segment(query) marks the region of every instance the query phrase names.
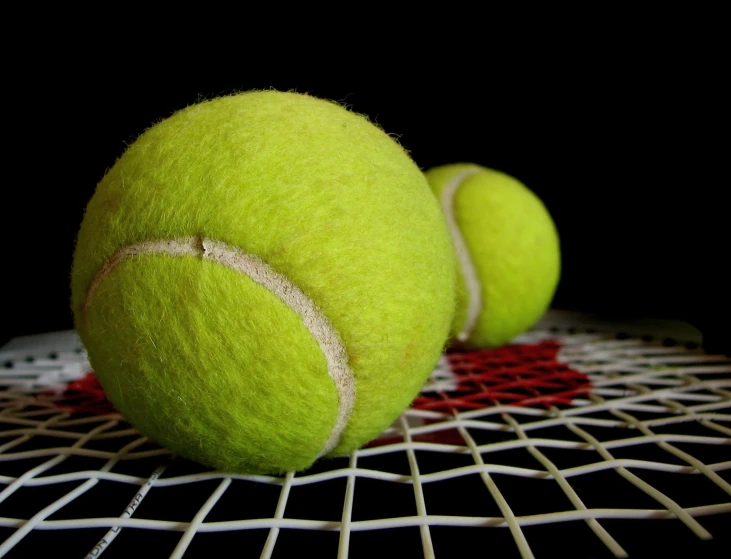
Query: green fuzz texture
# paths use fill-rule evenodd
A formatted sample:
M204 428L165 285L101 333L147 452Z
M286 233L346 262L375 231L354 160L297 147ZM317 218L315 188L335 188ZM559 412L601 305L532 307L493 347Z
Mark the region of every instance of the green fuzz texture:
M379 435L411 403L438 360L453 318L456 276L448 232L424 176L397 142L365 119L335 104L304 95L266 91L219 98L184 109L146 131L104 176L89 204L78 236L72 275L72 305L76 324L94 369L110 400L138 430L183 456L222 470L246 473L275 473L308 468L324 447L337 413L338 397L321 350L296 313L265 288L237 272L194 256L140 255L124 261L102 280L83 310L92 279L119 248L147 241L197 237L211 238L255 255L302 290L329 320L344 342L349 365L357 381L357 398L350 420L331 456L345 455Z
M560 253L558 233L549 213L540 199L516 179L506 174L472 164L441 165L424 173L436 196L440 198L444 188L451 178L463 171L475 168L479 171L465 179L454 197L454 213L480 282L482 301L482 311L466 345L476 347L495 347L503 345L535 324L549 307L560 277ZM461 270L457 269L457 305L452 331L454 337L465 321L468 303L468 296Z

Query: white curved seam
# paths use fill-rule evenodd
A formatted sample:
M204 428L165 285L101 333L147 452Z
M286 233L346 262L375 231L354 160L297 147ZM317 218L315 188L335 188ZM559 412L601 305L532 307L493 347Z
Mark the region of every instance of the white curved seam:
M311 299L299 288L257 256L249 254L240 249L221 242L205 238L188 237L169 240L147 241L123 247L104 263L91 281L83 307L83 315L86 319L88 306L94 292L100 283L114 268L125 260L144 254L163 254L171 256L196 256L216 263L247 276L268 290L299 315L305 326L318 344L326 360L328 374L334 382L339 401L337 416L329 437L318 457L326 455L337 446L352 414L356 397L356 379L348 364L347 353L343 342L332 324Z
M454 199L459 189L469 177L478 173L482 170L476 167L464 170L452 176L446 184L441 195L441 204L461 271L464 279L468 297L468 306L465 320L457 335L458 340L464 342L469 338L475 327L483 306L481 291L481 285L469 251L455 216L454 207Z

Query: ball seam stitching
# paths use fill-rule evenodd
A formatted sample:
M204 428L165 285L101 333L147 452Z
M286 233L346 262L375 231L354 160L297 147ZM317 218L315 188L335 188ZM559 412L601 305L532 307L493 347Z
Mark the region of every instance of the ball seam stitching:
M111 271L124 261L142 255L159 254L171 256L191 256L214 262L248 277L272 293L297 314L317 343L326 360L328 374L334 382L338 397L338 412L331 432L318 458L327 454L337 447L352 414L356 399L356 379L349 365L345 346L336 329L315 303L296 285L257 256L248 253L237 247L218 241L202 237L187 237L167 240L146 241L121 247L102 265L91 281L83 304L82 315L86 323L89 304L98 286Z
M467 341L473 332L483 308L481 284L470 253L456 218L454 207L454 200L459 190L468 178L480 172L481 168L473 167L459 172L450 178L445 185L441 195L440 200L459 266L461 270L468 296L468 306L465 320L456 336L459 341Z

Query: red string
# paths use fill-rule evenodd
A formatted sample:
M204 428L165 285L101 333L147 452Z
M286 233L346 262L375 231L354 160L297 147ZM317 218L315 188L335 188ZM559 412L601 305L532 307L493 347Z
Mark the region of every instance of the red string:
M58 408L64 411L68 411L74 413L88 413L98 415L103 415L117 412L109 401L108 401L102 388L93 372L89 372L82 378L69 383L61 396L55 399L55 403Z
M413 407L417 409L449 412L483 408L496 405L533 406L569 405L575 397L587 393L591 383L586 375L572 369L556 360L561 347L557 342L549 341L530 345L515 345L494 349L471 351L450 351L447 356L456 384L455 388L447 392L423 393L415 399Z
M483 408L497 405L532 406L570 405L575 397L588 393L591 383L586 375L571 369L565 364L556 360L561 347L557 342L549 341L536 344L506 346L501 348L472 351L450 351L447 355L455 385L454 390L422 393L413 402L413 408L450 413ZM69 383L62 396L56 399L56 405L61 409L75 413L109 414L115 412L94 374L90 372L83 378Z

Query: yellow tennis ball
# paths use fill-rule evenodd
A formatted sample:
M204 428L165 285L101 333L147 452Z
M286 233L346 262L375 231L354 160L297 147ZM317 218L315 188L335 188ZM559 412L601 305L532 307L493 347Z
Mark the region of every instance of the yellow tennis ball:
M544 314L551 302L560 277L560 254L558 234L550 215L540 199L515 178L500 172L471 164L453 164L435 168L426 172L426 176L442 207L452 239L458 264L457 305L452 334L459 342L478 347L492 347L502 345L529 328Z
M145 132L110 169L91 198L78 237L72 273L72 303L76 324L97 375L110 400L141 432L185 457L232 472L281 472L308 468L318 457L345 455L378 435L409 405L438 360L452 320L455 277L448 232L424 176L396 142L364 118L333 103L300 94L265 91L222 97L183 109Z

